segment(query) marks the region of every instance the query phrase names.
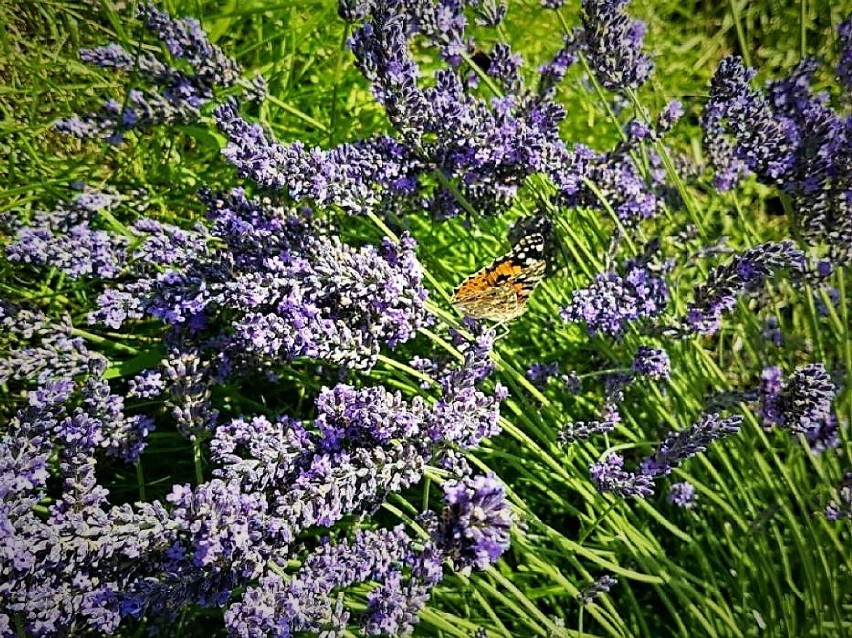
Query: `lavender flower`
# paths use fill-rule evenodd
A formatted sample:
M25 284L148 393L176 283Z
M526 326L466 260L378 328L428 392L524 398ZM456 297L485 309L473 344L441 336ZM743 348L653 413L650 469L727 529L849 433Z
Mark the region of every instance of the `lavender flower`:
M669 378L671 370L671 364L668 354L665 350L653 348L646 346L640 346L637 350L632 363L632 370L637 374L647 376L655 381L664 380Z
M690 509L694 507L696 502L696 495L694 486L688 482L678 482L671 485L667 498L668 502L684 509Z
M82 338L74 335L70 317L64 316L58 319L50 319L39 311L31 310L0 300L0 324L7 338L8 351L0 361L0 384L5 384L12 380L45 382L51 379L68 378L103 371L107 365L106 359L98 353L90 350Z
M831 407L836 391L835 387L822 364L810 364L796 369L778 395L777 406L783 425L795 433L810 433L818 429L831 418Z
M234 636L287 635L297 632L341 632L346 628L350 615L342 606L342 600L332 595L334 589L372 580L381 583L371 596L367 623L371 628L387 627L402 631L416 621L415 614L424 601L424 593L440 579L440 557L434 555L427 560L437 567L415 569L407 586L403 585L400 564L416 564L418 558L404 529L400 526L390 530L358 531L352 539L333 544L326 542L317 547L303 562L302 567L286 583L276 574L265 575L258 585L247 588L241 602L233 604L225 614L225 625ZM420 555L428 555L428 549ZM420 577L421 583L413 582Z
M569 305L560 311L560 315L565 321L576 322L582 321L586 323L588 333L593 336L599 334L620 337L626 329L629 322L656 316L664 310L668 299L668 290L662 278L654 274L645 264L644 259L629 259L624 266L624 276L614 272L599 273L591 285L574 291Z
M704 131L704 144L712 164L717 171L716 184L720 190L729 190L744 174L755 173L777 182L793 163L793 146L790 140L790 130L775 118L765 97L748 87L755 71L746 69L739 57L728 57L721 62L712 81L709 101L701 120Z
M730 262L711 271L706 282L696 287L694 299L689 305L680 329L684 336L690 333L713 334L721 328L721 318L724 313L733 309L739 296L757 290L774 271L784 268L799 272L803 269L805 261L803 253L795 247L791 240L779 243L768 242L747 250L735 256Z
M15 239L6 248L6 257L12 262L27 264L42 268L57 268L73 279L87 276L108 279L116 277L126 258L127 238L93 228L92 223L96 218L99 211L112 209L119 203L119 198L110 194L98 191L88 191L78 196L72 204L59 204L54 210L37 212L28 225L17 224Z
M406 147L389 137L380 137L350 144L344 144L328 151L307 148L300 142L285 146L270 139L259 125L249 123L239 116L236 103L232 101L219 106L214 112L219 128L229 139L228 145L222 150L223 154L241 173L263 187L286 190L293 200L309 200L319 207L338 206L350 213L359 214L372 210L393 196L406 196L415 190L420 163Z
M618 584L617 578L609 575L604 575L599 578L586 585L577 595L577 599L582 605L586 605L590 603L599 596L610 591L612 587Z
M116 329L127 320L149 315L171 325L174 331L196 336L200 350L212 349L233 370L306 356L358 367L371 367L382 343L392 347L409 339L425 320L423 304L427 293L421 284L422 272L411 240L404 236L398 246L386 240L381 247L354 248L318 231L305 218L283 216L281 210L247 198L239 188L228 196L206 195L212 220L211 237L220 243L215 252L174 233L155 238L166 245L180 244L169 270L161 270L163 248L154 243L154 235L139 248L137 278L122 282L100 295L98 309L90 315L90 322L102 322ZM210 334L219 334L211 341Z
M573 37L566 37L563 45L550 61L540 66L538 70L540 75L538 91L540 96L551 96L557 85L564 77L570 67L577 61L578 53L580 46L580 34L574 34Z
M629 0L582 0L583 39L584 49L590 65L598 80L605 88L615 91L639 88L648 78L653 68L653 63L641 50L646 28L643 22L630 20L623 10Z
M220 48L210 42L197 20L191 18L175 19L150 4L142 4L139 13L147 30L164 44L173 58L182 60L193 73L188 73L171 66L150 53L132 53L115 43L93 49L81 49L80 56L83 61L94 66L132 73L143 81L140 88L130 90L124 103L114 99L107 100L99 111L74 116L56 123L57 130L80 137L102 136L111 143L120 144L126 131L163 123L169 124L190 122L200 118L202 106L212 100L215 88L234 86L239 78L240 70L236 62L225 55Z
M616 412L615 417L608 420L599 420L570 422L564 425L560 431L558 439L561 444L571 443L581 439L588 438L593 435L606 433L611 431L617 426L620 420Z
M848 91L852 86L852 18L847 18L838 28L838 43L840 51L840 60L837 67L836 73L841 82Z
M509 534L514 520L502 485L492 473L456 481L449 481L444 486L444 498L447 504L433 537L436 544L453 562L455 569L463 573L470 573L471 569L483 570L497 559L508 548L510 541Z
M847 519L852 519L852 472L847 471L844 476L843 480L837 490L837 498L833 500L825 507L824 514L826 519L830 521L835 521Z
M611 492L621 497L628 497L632 496L643 498L653 493L653 478L645 473L635 473L624 470L624 457L617 453L611 452L599 462L593 464L590 468L590 474L599 492Z
M722 418L716 413L710 413L703 416L688 428L679 432L670 434L653 455L645 459L641 464L641 471L643 475L654 478L668 474L685 460L701 452L706 451L708 445L713 441L738 432L743 418L739 415Z
M657 130L658 134L666 133L673 128L676 122L680 120L684 113L683 105L677 100L670 100L659 114L657 121Z
M69 631L73 627L95 633L114 633L119 622L118 564L128 557L127 529L120 527L106 503L107 491L98 485L95 477L96 453L102 448L112 449L124 418L120 398L110 394L104 382L90 380L83 388L80 407L71 408L75 385L67 379L49 382L29 395L29 406L13 417L0 440L0 506L7 520L0 549L0 594L4 601L4 609L13 614L31 636L46 636ZM167 541L168 537L154 515L146 518L144 532L138 526L132 531L134 551L142 551L149 534ZM46 495L47 482L53 470L63 489L60 497L51 501L45 515L36 512ZM56 458L57 463L47 466L49 458Z
M559 362L552 362L550 363L535 363L528 367L526 371L526 377L535 385L540 388L544 388L550 379L559 375Z
M817 427L806 432L805 437L811 452L815 454L819 454L827 450L837 448L840 444L840 429L838 419L835 415L830 413Z
M846 120L829 106L827 95L812 95L809 83L818 66L815 60L805 59L786 77L768 84L766 94L750 89L749 82L755 73L745 69L738 58L728 58L721 63L713 81L710 100L702 118L705 144L716 172L716 184L723 190L730 188L745 174L754 173L761 182L779 186L790 196L805 238L809 243L828 242L835 257L842 263L848 262L852 253L852 226L849 222L852 185L849 175L852 162Z
M762 421L765 427L781 424L783 421L783 416L780 411L780 407L778 402L778 398L783 387L783 374L780 368L776 366L771 366L764 369L761 374L761 381L759 389L759 395L760 399L759 408L759 413Z

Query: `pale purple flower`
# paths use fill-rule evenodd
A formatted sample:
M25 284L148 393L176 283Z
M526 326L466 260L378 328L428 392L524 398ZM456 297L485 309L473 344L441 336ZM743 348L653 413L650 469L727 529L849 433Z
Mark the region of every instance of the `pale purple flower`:
M696 494L694 486L691 483L683 481L672 484L669 490L667 497L668 502L681 508L690 509L694 507L696 503Z
M639 88L648 78L653 68L653 64L650 58L642 52L642 47L646 26L643 22L629 19L623 8L628 4L628 0L582 0L583 42L584 50L591 68L598 80L605 88L615 91Z
M669 473L689 458L706 450L710 443L738 432L743 419L739 414L723 418L718 413L709 413L704 415L697 421L687 428L670 434L651 456L647 458L640 464L642 474L655 478Z
M149 127L153 125L191 122L200 118L202 107L213 99L215 89L234 86L239 78L240 69L236 62L224 54L219 47L211 43L198 21L192 18L176 19L159 10L152 4L143 4L138 12L147 30L164 44L172 58L181 60L184 64L180 69L146 51L129 52L117 43L80 51L81 60L90 65L131 74L136 78L135 88L129 90L125 100L107 99L100 110L73 116L57 122L54 127L59 131L80 137L100 136L110 143L122 144L125 131Z
M640 346L637 350L632 363L632 370L637 374L649 377L651 379L659 381L668 379L671 372L671 363L667 352L663 349L659 349L646 346Z
M527 378L535 385L540 388L544 388L550 379L558 376L560 372L558 361L548 363L535 363L528 367L525 373Z
M596 598L601 595L610 591L612 587L618 584L618 578L606 574L586 585L577 595L577 599L584 605L591 603Z
M589 335L604 334L618 338L623 335L629 323L642 319L651 318L663 312L668 301L668 289L662 278L648 268L641 258L627 261L623 269L624 275L610 271L599 273L589 286L574 291L569 305L560 311L560 315L565 321L576 322L585 322Z
M804 267L805 257L791 240L778 243L769 242L756 246L736 255L727 263L712 270L704 283L696 287L693 301L689 303L685 315L681 320L680 334L687 337L690 333L705 334L714 334L720 329L723 314L733 309L739 297L756 292L773 273L785 268L795 273L801 273Z
M71 278L92 277L111 279L117 276L126 261L127 238L97 228L99 211L114 209L121 199L111 194L98 191L86 191L70 203L60 203L52 211L37 211L28 224L12 223L16 232L14 240L6 246L6 255L9 261L28 265L42 269L55 267Z
M449 481L444 486L444 499L447 504L433 534L433 540L443 553L450 558L456 570L467 573L472 569L483 570L490 564L495 562L509 546L513 516L502 485L492 473L456 481Z
M635 473L624 470L624 457L617 453L611 452L600 461L593 464L590 468L590 474L598 491L603 493L610 492L621 497L637 497L641 498L653 494L653 478L645 473Z
M721 61L712 81L709 100L701 120L704 131L704 144L712 164L717 171L716 184L721 191L731 189L745 174L756 173L776 183L793 164L793 145L789 128L775 117L765 96L750 88L749 81L754 77L754 70L744 68L741 58L729 57Z
M94 372L99 373L107 367L107 360L103 355L89 349L82 337L74 335L70 317L49 318L38 310L31 310L0 300L0 326L8 339L8 351L0 360L0 384L5 384L12 380L20 382L33 381L43 383L51 379L70 378Z

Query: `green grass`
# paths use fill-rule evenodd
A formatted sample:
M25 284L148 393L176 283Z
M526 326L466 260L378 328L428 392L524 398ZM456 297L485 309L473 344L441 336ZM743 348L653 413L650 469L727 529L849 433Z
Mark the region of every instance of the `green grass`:
M665 480L647 502L600 495L589 480L588 466L611 448L639 458L670 431L693 423L715 392L755 387L763 365L778 364L786 370L816 360L847 375L835 407L844 424L852 417L849 272L840 270L832 278L842 297L827 317L818 315L809 290L795 290L782 280L771 282L760 312L742 302L717 338L667 343L674 373L668 383L641 382L626 392L622 423L615 432L563 448L556 439L562 424L594 416L603 388L594 388L595 371L627 368L637 344L654 342L634 332L619 342L587 337L583 328L560 323L556 313L602 266L613 226L608 219L584 210L563 210L558 217L564 258L496 348L497 376L512 392L503 409L503 433L469 455L473 466L494 471L507 483L520 520L510 551L488 573L449 577L437 588L414 633L419 636L469 636L482 625L490 636L840 636L852 634L852 555L849 523L830 523L820 515L852 452L846 430L841 449L815 456L786 432L764 430L749 412L741 432L681 467L671 480L690 480L699 492L699 506L683 512L665 502ZM156 218L188 227L204 213L195 193L201 185L225 188L237 182L233 169L218 154L222 142L205 123L138 136L120 149L68 139L50 130L53 120L89 106L98 95L124 96L127 80L81 65L75 49L114 40L134 42L139 30L107 3L0 2L0 131L0 211L22 216L70 197L75 180L125 191L144 187ZM162 5L174 14L199 16L213 39L245 67L267 77L271 95L256 115L282 142L297 140L324 147L387 129L387 122L342 44L347 32L332 2L173 0ZM648 21L647 45L654 53L657 72L636 100L653 113L674 96L684 100L688 114L668 142L675 151L701 162L699 116L717 61L736 52L760 68L759 80L778 76L807 53L835 59L833 30L852 6L826 2L656 2L632 1L629 12ZM738 249L791 234L789 218L767 214L768 189L750 183L723 197L712 189L706 175L685 187L690 210L674 210L640 231L639 241L661 236L666 254L682 254L725 236ZM535 203L532 187L507 217L436 223L417 211L402 221L419 242L418 253L430 274L432 303L441 312L438 329L456 320L447 296L462 277L504 251L507 222ZM162 497L175 479L192 480L196 471L190 446L174 432L156 432L142 463L141 483L127 466L108 466L103 477L117 501ZM14 268L0 263L0 296L29 301L52 313L68 312L83 330L98 287ZM631 106L613 120L593 87L580 82L580 68L573 69L559 91L568 112L562 137L603 150L612 146ZM558 48L562 26L534 0L512 4L502 34L535 66ZM95 330L119 384L135 367L129 348L157 359L157 325L142 325L123 335ZM269 402L301 413L320 387L310 368L295 367L270 392ZM529 364L553 361L590 379L585 394L571 395L552 385L539 392L523 375ZM422 395L418 378L383 359L368 380ZM378 517L393 521L415 516L425 498L423 487L390 501ZM580 588L605 572L619 577L616 589L582 609L574 598ZM681 309L708 268L696 262L676 271L675 306ZM382 235L369 219L340 219L347 238L374 240ZM215 623L215 616L195 624L191 615L170 629L171 635L205 635ZM779 348L760 336L763 318L778 315L786 340ZM442 346L425 333L392 360ZM226 414L255 409L240 400L239 388L225 388ZM686 248L672 237L689 220L704 231ZM11 391L0 394L0 414L11 414L23 396ZM117 214L118 225L131 221L137 213L125 205ZM576 1L562 10L568 25L576 24Z

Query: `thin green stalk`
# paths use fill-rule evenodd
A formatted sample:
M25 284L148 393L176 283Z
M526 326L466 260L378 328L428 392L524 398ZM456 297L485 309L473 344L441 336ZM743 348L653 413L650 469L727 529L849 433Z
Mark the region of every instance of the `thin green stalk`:
M344 53L348 50L346 45L349 34L349 24L347 21L344 25L340 46L338 50L335 64L334 81L332 93L329 119L330 123L328 131L328 145L333 146L336 142L335 136L337 131L338 94L343 62Z
M135 466L136 475L138 492L140 501L146 501L146 490L144 477L142 463L141 459L137 459Z
M201 441L197 435L192 439L193 461L196 484L200 485L204 482L202 462Z
M114 350L132 355L138 355L140 350L126 345L122 343L106 339L100 336L78 328L71 328L71 334L82 337L88 341L100 345L105 346Z
M736 29L739 48L738 52L742 57L746 67L752 67L750 51L745 33L740 10L739 0L729 0L729 4Z

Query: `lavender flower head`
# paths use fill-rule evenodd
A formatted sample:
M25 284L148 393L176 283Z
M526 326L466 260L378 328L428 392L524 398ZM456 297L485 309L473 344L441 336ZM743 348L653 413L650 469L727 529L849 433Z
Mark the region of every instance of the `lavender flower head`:
M643 474L653 477L657 477L668 474L685 460L701 452L706 451L708 445L715 440L737 433L742 422L742 416L736 415L723 418L717 413L709 413L684 430L670 434L660 446L655 453L643 461L641 465L641 470Z
M610 492L621 497L634 497L643 498L653 493L653 478L645 473L637 473L624 470L624 457L617 453L611 452L599 462L593 464L590 468L590 474L598 491L603 493Z
M745 174L754 173L776 182L793 164L793 145L790 139L790 130L774 116L770 105L764 96L750 88L749 82L755 74L753 70L744 68L741 58L730 57L722 60L712 80L710 97L701 120L704 131L704 145L708 152L711 163L717 171L716 184L720 190L730 190Z
M783 374L780 368L776 366L770 366L762 370L759 391L760 402L759 403L759 413L764 426L767 427L783 423L783 416L780 411L780 407L778 403L778 398L783 387Z
M383 343L393 347L411 338L425 318L422 272L411 238L403 237L398 245L387 240L380 246L352 247L311 224L309 220L249 198L239 188L226 195L206 194L212 222L211 237L219 242L216 250L187 251L181 261L168 268L137 269L136 279L129 278L104 292L89 320L117 327L127 320L151 316L166 323L202 350L212 350L218 358L226 357L232 371L260 364L266 366L300 357L309 357L357 367L371 367ZM148 251L159 266L158 251Z
M668 379L671 371L671 363L668 354L665 350L654 348L647 346L640 346L637 350L632 363L632 368L634 373L645 376L657 381Z
M559 362L551 362L549 363L535 363L528 367L526 371L526 377L537 387L544 388L550 379L558 376L560 372Z
M778 243L770 242L754 247L734 256L729 263L718 267L711 271L705 283L696 287L694 299L689 305L681 326L682 335L687 337L690 333L713 334L720 329L722 315L735 307L738 297L758 290L774 271L782 269L789 269L795 272L803 271L806 256L790 240Z
M444 498L447 504L434 536L435 542L451 559L456 569L468 574L472 569L483 570L490 564L496 561L509 546L513 518L509 504L506 500L503 486L492 473L445 483Z
M612 587L618 584L617 578L606 574L585 586L577 595L577 599L584 605L591 603L596 598L601 595L610 591Z
M648 78L653 68L653 64L649 57L642 53L642 47L646 26L643 22L631 20L623 10L629 0L583 0L581 4L583 25L583 42L588 61L598 80L606 88L613 91L639 88Z
M681 508L688 509L695 507L696 501L696 494L694 486L688 482L678 482L671 485L667 498L668 502Z
M783 425L795 433L811 433L817 430L831 418L831 407L837 390L822 364L811 364L797 368L787 381L778 396L777 406Z
M101 354L89 349L84 340L74 334L70 317L66 316L57 319L49 318L40 311L25 308L0 300L0 325L6 337L5 345L8 349L0 361L0 384L6 384L13 380L20 382L36 381L43 384L51 379L70 378L101 372L107 367L107 360Z
M842 23L838 28L838 44L840 51L840 58L837 69L837 75L847 91L852 90L852 16Z
M115 99L107 100L99 111L74 116L56 123L57 130L80 137L102 136L111 143L120 144L126 131L163 123L169 124L191 122L200 117L202 107L213 99L216 87L232 87L239 79L240 69L236 62L225 55L219 47L211 43L198 21L192 18L177 19L157 10L153 4L143 4L138 12L146 28L164 44L173 58L182 60L193 72L189 73L174 67L148 52L131 52L115 43L93 49L81 49L80 56L83 61L94 66L135 74L141 81L141 87L130 90L124 103Z
M57 268L71 278L92 277L111 279L117 276L125 262L128 238L96 228L96 221L101 211L108 211L116 206L121 198L109 193L88 189L69 204L60 203L51 211L38 211L27 225L14 224L16 232L14 240L6 246L6 255L9 261L28 265L38 268Z
M663 279L649 269L641 258L628 260L625 266L623 275L613 272L603 272L596 275L594 280L589 286L574 291L569 305L559 312L564 321L575 322L585 322L589 335L603 334L618 338L623 334L630 322L653 317L663 312L668 300L668 289Z

